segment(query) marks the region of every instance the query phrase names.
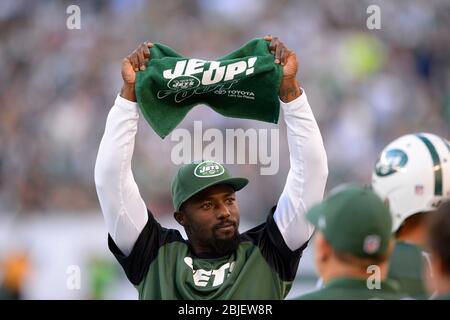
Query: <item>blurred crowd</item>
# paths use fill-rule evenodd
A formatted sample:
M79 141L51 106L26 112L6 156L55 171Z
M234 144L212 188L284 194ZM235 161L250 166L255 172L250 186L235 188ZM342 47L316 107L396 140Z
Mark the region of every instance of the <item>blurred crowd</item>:
M82 1L47 1L1 0L0 9L0 213L30 214L61 210L85 210L99 208L93 180L94 165L107 114L121 86L120 61L144 40L166 44L184 55L198 58L213 59L236 49L252 38L270 34L278 36L297 53L300 63L299 78L317 118L327 150L330 174L327 188L346 182L370 183L371 170L378 154L389 141L405 133L424 131L450 138L450 1L378 1L340 0L334 1L262 0L230 0L224 1L184 0L146 1L142 0ZM171 213L170 181L177 168L170 160L171 149L175 143L168 138L161 140L142 118L135 149L134 172L143 197L157 215ZM281 124L280 145L280 173L275 176L260 176L258 165L234 166L232 172L250 177L251 183L241 206L251 219L262 219L281 193L288 167L288 155L284 128ZM180 126L191 128L193 120L204 120L204 127L229 128L263 128L269 125L252 121L225 118L206 108L195 108ZM81 8L81 30L71 30L66 27L66 7L75 3ZM381 30L369 30L366 26L367 8L372 3L381 7Z

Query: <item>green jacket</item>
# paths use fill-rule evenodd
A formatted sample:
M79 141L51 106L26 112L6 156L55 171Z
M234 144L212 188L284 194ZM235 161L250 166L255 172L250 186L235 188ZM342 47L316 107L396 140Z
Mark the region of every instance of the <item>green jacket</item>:
M418 246L401 241L397 241L393 252L389 261L389 266L388 279L395 280L399 285L401 291L411 297L419 299L427 299L429 295L427 294L423 278L426 264L426 261L422 249Z
M322 288L316 291L298 297L297 300L367 300L372 299L391 300L400 299L404 297L398 290L397 284L388 280L381 282L381 289L369 289L367 286L366 279L361 279L345 277L341 277L332 280L329 282Z

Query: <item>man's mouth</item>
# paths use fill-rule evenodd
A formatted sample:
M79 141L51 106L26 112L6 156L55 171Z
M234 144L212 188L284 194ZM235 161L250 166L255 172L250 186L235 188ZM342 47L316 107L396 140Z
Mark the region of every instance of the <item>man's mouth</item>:
M221 230L226 231L230 230L235 229L236 226L235 223L231 222L226 222L228 223L224 223L216 226L216 230L217 229Z

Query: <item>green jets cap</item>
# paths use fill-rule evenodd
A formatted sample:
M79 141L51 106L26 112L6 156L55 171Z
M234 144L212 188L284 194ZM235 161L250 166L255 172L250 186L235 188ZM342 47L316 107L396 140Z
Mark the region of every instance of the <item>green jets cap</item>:
M240 190L246 186L248 182L248 179L240 177L232 177L228 170L220 164L214 161L208 160L198 163L193 163L182 166L179 170L172 183L172 199L175 210L178 211L183 203L184 202L199 192L204 190L209 187L219 184L226 184L231 186L236 191Z
M337 251L343 253L348 253L358 257L373 257L381 255L387 252L391 235L391 227L392 223L389 209L375 193L367 188L354 185L346 185L338 187L332 191L326 200L310 209L306 216L308 220L320 230L330 245Z

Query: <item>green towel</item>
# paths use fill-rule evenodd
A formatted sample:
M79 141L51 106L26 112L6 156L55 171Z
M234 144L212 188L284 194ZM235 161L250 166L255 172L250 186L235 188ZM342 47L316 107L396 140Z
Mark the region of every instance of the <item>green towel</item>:
M146 120L160 137L164 138L178 125L192 108L199 104L205 104L224 116L237 118L252 119L274 123L278 123L279 111L279 102L278 93L282 75L282 67L274 62L274 57L268 49L268 42L259 38L250 41L242 47L214 61L207 61L182 56L167 46L157 43L150 49L151 57L146 69L137 73L136 90L137 101Z

